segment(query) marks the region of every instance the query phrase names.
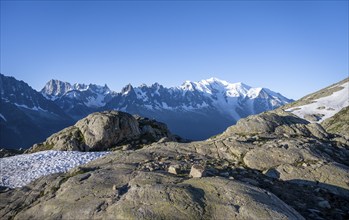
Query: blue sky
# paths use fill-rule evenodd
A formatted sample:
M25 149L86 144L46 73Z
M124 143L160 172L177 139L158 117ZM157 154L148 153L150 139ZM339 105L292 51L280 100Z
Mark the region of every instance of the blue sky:
M41 89L47 81L53 78L74 83L78 82L85 83L106 84L112 89L118 91L125 85L130 83L136 86L143 83L150 84L157 82L168 87L180 85L186 80L196 81L214 76L232 82L243 82L254 87L267 87L290 98L296 99L343 79L348 76L348 1L223 1L91 1L1 1L1 73L23 80L37 90Z

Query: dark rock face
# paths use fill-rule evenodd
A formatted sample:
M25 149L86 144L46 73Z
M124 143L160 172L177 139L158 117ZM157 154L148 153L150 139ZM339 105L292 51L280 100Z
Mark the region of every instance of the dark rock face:
M59 107L53 102L44 98L41 94L33 89L27 84L12 77L5 76L0 73L0 147L12 148L14 149L27 148L36 143L42 141L51 134L73 124L73 120Z
M44 142L33 146L28 152L34 152L42 150L63 150L86 151L97 151L110 149L125 144L142 145L158 141L163 138L167 138L170 142L176 140L174 136L171 135L165 124L152 120L136 116L135 117L127 113L114 111L107 111L105 112L92 113L85 118L80 120L73 126L67 128L51 136Z

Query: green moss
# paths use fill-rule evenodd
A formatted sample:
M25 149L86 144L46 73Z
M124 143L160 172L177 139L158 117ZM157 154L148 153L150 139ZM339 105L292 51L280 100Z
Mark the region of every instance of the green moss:
M75 176L89 172L89 170L87 169L78 169L78 170L72 173L70 173L68 177L70 178Z
M327 132L336 134L345 135L349 136L349 107L345 107L347 108L344 108L339 112L332 117L328 119L327 119L323 122L321 124L326 130Z
M40 143L42 144L37 144L36 147L31 149L30 152L31 153L33 153L41 151L52 150L54 146L54 144L50 144Z

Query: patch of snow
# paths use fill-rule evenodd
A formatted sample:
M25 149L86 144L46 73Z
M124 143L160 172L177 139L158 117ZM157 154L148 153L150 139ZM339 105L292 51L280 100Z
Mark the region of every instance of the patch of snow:
M128 110L126 110L128 106L127 104L126 106L122 107L119 109L114 109L114 110L126 112Z
M143 85L139 88L134 88L135 94L136 92L137 99L145 101L148 101L148 98L146 93L142 91L144 90L140 89L147 86L145 84Z
M67 172L69 170L80 165L85 164L96 159L105 156L111 152L88 152L66 151L51 151L43 151L31 154L25 154L13 156L12 157L0 158L0 169L1 167L0 185L12 188L21 187L26 185L40 177L45 176L50 174Z
M253 99L257 98L262 89L263 88L252 88L247 91L247 96L252 99Z
M91 96L87 98L87 100L84 104L89 107L101 107L105 105L105 102L104 101L105 95L97 93L96 92L96 97Z
M185 81L179 88L185 91L194 91L194 87L192 82L190 81Z
M150 110L153 110L154 109L152 105L146 104L145 103L144 107Z
M89 86L84 84L75 83L73 86L73 89L80 91L85 91L89 89Z
M48 112L47 110L43 109L40 107L35 106L33 107L32 108L27 106L28 105L13 103L18 107L25 108L31 110L37 111L41 111Z
M59 96L50 96L44 93L41 93L45 98L49 100L54 101L59 98L57 97Z
M318 115L320 118L320 120L316 122L320 123L326 119L331 117L338 113L341 109L346 107L349 106L349 82L348 82L338 86L344 88L328 96L324 97L314 100L314 102L306 105L294 107L286 110L304 119L306 115Z
M161 107L164 109L169 110L173 110L173 108L168 106L168 104L164 102L163 101Z
M0 118L1 118L6 122L7 121L5 117L0 113Z

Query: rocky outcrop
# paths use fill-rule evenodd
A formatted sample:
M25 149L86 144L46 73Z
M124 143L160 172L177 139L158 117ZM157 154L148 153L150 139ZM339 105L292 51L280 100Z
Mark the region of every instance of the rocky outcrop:
M193 165L191 168L189 176L195 178L197 178L202 177L206 175L206 172L204 167L200 165Z
M0 158L13 156L24 153L25 150L23 149L12 149L0 148Z
M42 150L62 150L85 151L98 151L110 149L125 144L130 144L134 147L158 141L162 138L167 138L166 141L176 141L177 139L170 133L165 124L149 119L131 115L127 113L114 111L108 111L104 112L99 112L88 115L86 118L80 120L73 126L67 128L47 138L45 142L35 145L26 152L30 153Z
M312 124L289 113L279 110L249 117L240 121L221 135L205 141L186 143L168 142L164 139L138 148L123 146L107 156L75 169L65 174L57 174L41 178L25 187L17 189L0 189L0 219L40 219L55 218L72 219L76 218L89 219L301 219L349 219L349 145L339 139L340 135L329 134L320 124ZM150 119L136 118L129 120L138 123L133 131L138 129L137 140L145 133L159 139L164 128L161 124L154 126ZM85 129L81 130L81 125L68 128L64 133L69 133L77 139L92 132L89 127L94 124L92 117L83 124ZM55 144L66 136L60 135Z
M326 130L327 131L334 134L338 134L344 136L348 141L349 139L349 106L345 108L344 108L332 117L328 119L327 119L321 123L322 125Z
M137 219L142 218L163 219L179 218L196 219L219 219L223 218L236 219L300 219L304 217L310 219L323 218L332 219L338 217L345 219L349 210L348 168L345 164L349 156L347 150L330 141L326 144L314 137L304 138L285 137L266 140L257 136L244 141L232 136L202 142L184 143L167 142L147 145L140 149L131 151L117 151L107 156L72 170L68 173L44 177L25 187L0 193L0 215L2 219L57 218L69 219L78 217L85 219L101 218L108 219ZM205 175L200 178L190 178L191 167L205 168ZM329 213L328 205L337 208ZM264 149L264 153L257 149Z
M311 123L292 114L293 113L284 112L281 110L272 111L263 113L258 115L253 115L243 119L239 120L236 125L229 127L222 135L226 137L233 135L244 136L253 137L251 136L257 135L267 137L274 137L272 138L281 137L315 137L321 139L326 139L330 136L323 128L321 125L315 123Z
M0 216L4 219L10 218L19 219L45 219L49 218L74 219L78 218L85 219L96 219L100 218L109 219L196 219L255 219L265 218L290 219L304 219L300 214L273 194L267 191L243 182L217 176L190 179L185 176L179 176L163 172L168 163L177 161L175 155L179 156L184 166L190 164L190 160L204 163L204 157L196 153L187 157L186 145L177 145L170 142L165 148L169 154L163 154L160 144L138 150L131 154L125 152L111 154L102 159L73 170L66 174L49 176L41 179L26 187L1 193ZM141 164L151 163L159 165L164 158L166 165L151 172ZM14 202L7 203L10 200Z

